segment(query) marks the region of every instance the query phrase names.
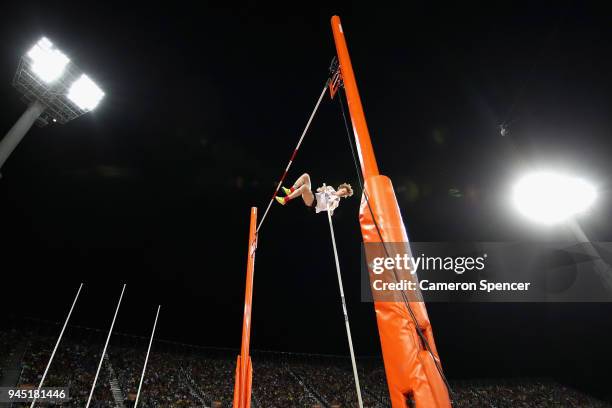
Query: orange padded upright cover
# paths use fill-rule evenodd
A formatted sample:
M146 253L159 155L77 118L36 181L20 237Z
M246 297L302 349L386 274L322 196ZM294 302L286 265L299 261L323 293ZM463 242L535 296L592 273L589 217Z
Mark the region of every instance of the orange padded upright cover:
M427 339L434 357L424 348L417 334L414 322L404 301L374 302L388 385L393 407L406 407L406 396L411 393L417 408L450 407L450 402L446 386L435 365L434 358L440 363L431 327L424 302L408 302L424 335ZM359 216L363 241L371 243L380 242L380 237L372 217L373 213L384 242L408 242L407 236L390 179L385 176L380 175L370 177L364 185L369 199L369 205L363 196Z

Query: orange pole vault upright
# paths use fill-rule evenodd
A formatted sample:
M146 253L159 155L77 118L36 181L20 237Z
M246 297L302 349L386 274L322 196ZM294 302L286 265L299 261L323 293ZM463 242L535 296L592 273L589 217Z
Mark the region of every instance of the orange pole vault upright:
M391 402L394 408L439 408L451 406L448 390L441 373L438 369L440 363L434 340L431 326L424 302L404 301L398 300L391 301L375 301L374 304ZM339 16L333 16L331 22L341 75L344 86L364 180L364 193L361 204L359 218L364 243L388 242L408 244L408 239L391 181L388 177L380 175L356 82L341 22ZM420 329L429 346L430 352L419 336L416 323Z
M247 255L247 267L245 291L245 295L241 352L237 359L233 406L235 408L250 408L251 402L252 370L252 364L249 350L250 346L251 319L255 254L257 246L257 236L256 232L257 224L257 207L251 207L248 250Z

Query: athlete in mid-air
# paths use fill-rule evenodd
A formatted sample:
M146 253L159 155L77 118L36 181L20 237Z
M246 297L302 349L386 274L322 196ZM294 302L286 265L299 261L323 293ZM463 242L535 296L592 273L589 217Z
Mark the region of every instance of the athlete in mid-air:
M312 193L310 176L304 172L296 181L291 188L281 187L287 196L283 197L276 197L276 200L283 205L296 198L301 196L306 206L317 213L328 210L332 216L334 211L339 205L340 199L349 197L353 195L353 191L351 185L347 183L343 183L339 185L337 190L330 186L323 185L317 189L316 193Z

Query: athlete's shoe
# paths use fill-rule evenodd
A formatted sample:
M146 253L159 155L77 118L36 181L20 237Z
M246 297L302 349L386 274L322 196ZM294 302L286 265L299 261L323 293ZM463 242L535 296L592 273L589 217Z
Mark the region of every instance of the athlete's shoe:
M284 193L287 195L291 194L293 191L292 187L291 189L285 187L281 187Z
M286 203L286 197L280 197L276 196L275 198L277 202L281 204L281 205L285 205Z

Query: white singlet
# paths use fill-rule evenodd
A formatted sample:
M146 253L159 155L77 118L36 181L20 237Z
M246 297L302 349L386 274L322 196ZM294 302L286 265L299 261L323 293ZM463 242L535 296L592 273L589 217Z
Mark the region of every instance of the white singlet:
M322 192L315 192L316 204L315 211L317 213L325 211L329 208L330 214L333 215L333 211L339 206L340 197L336 195L333 187L329 186L322 187Z

